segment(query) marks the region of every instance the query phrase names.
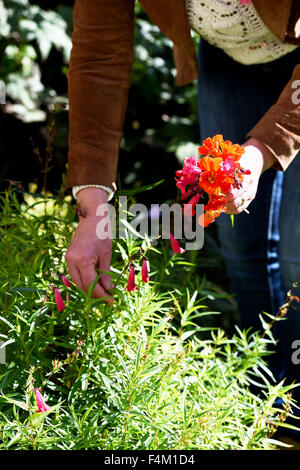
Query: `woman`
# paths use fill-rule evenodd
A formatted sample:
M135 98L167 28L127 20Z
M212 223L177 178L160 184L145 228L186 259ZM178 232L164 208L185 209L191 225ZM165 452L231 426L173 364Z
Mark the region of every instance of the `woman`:
M300 162L296 157L300 144L300 109L296 86L300 84L300 61L299 0L255 0L251 3L245 0L140 0L142 5L152 19L174 43L174 56L177 67L177 85L185 85L198 77L198 70L190 28L197 30L206 39L200 43L198 58L199 74L198 82L200 127L203 138L218 133L235 142L246 144L242 165L251 170L251 176L245 178L242 189L234 194L233 198L228 197L227 213L239 213L233 230L226 216L220 217L218 221L220 239L232 284L238 300L244 324L259 327L258 314L263 310L275 313L292 281L299 277L300 250L297 242L300 229L300 224L296 223L299 212L300 196L297 178ZM82 216L66 257L73 281L86 291L95 277L95 267L109 271L111 255L111 241L96 238L96 226L99 221L95 214L98 205L107 201L113 192L119 146L126 109L133 52L134 0L77 0L75 4L73 43L69 73L70 125L68 182L80 204ZM291 355L291 342L300 337L300 322L294 309L289 315L287 353ZM109 304L113 302L109 296L110 282L109 276L103 275L93 291L94 297L104 297ZM299 369L288 360L293 376L300 382ZM278 377L285 372L282 363L278 363ZM242 212L250 205L249 214Z

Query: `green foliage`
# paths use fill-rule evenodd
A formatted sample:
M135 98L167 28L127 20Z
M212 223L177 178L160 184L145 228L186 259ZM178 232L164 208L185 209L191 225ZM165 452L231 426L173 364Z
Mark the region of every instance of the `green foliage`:
M0 71L0 78L5 82L7 97L14 102L8 109L18 114L24 121L45 120L45 115L40 108L49 98L54 99L57 94L55 90L44 86L42 79L42 68L46 62L52 49L56 49L62 53L63 61L67 63L71 47L71 41L67 31L67 23L59 13L49 10L45 10L38 6L30 4L29 0L5 0L0 0Z
M206 296L214 294L197 272L195 254L174 255L167 241L134 240L130 231L125 238L114 241L112 268L115 302L111 308L100 299L94 299L75 286L67 288L57 275L65 271L64 255L76 224L76 211L69 198L54 199L51 195L25 193L23 202L18 191L11 189L1 196L2 212L0 222L0 266L1 340L6 346L6 364L0 365L0 449L272 449L275 445L271 438L278 426L283 426L290 407L289 387L273 384L264 360L273 342L268 326L266 336L238 330L231 339L221 330L211 330L204 321L210 313L205 305ZM32 387L40 387L52 410L37 414ZM125 290L130 262L136 265L138 291L130 293ZM151 266L150 281L147 285L140 280L141 252L148 257ZM53 286L61 290L67 308L59 313L54 300ZM251 384L261 382L264 392L262 396L256 396L250 391ZM276 406L275 398L282 398L283 409ZM209 338L203 339L208 332Z

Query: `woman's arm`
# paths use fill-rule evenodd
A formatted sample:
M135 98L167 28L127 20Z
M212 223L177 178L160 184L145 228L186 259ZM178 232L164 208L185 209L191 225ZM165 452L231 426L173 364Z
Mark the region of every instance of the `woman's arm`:
M72 37L73 44L68 75L69 87L69 163L67 183L69 187L95 184L114 189L120 142L126 110L133 57L134 5L134 0L76 0L74 10L74 29ZM110 267L112 241L108 238L97 236L96 229L101 218L95 214L98 206L107 203L107 192L102 189L90 187L79 191L78 198L81 214L79 223L66 255L66 261L73 281L86 292L96 276L96 271L102 270L109 271ZM102 297L111 305L113 301L109 294L111 280L107 274L102 274L93 292L93 297Z
M131 77L131 71L133 56L134 8L134 0L76 0L73 13L74 27L72 38L73 44L68 75L69 97L70 108L69 115L69 163L67 183L69 187L90 184L98 184L111 187L115 180L118 158L120 141L122 134Z
M300 149L300 63L295 68L291 79L285 87L278 100L248 134L249 140L245 143L246 151L241 160L241 166L251 170L251 175L245 176L242 188L238 190L234 190L231 195L227 195L227 214L237 214L243 212L255 197L260 177L265 170L271 167L280 170L286 170L298 153Z
M289 165L300 149L300 63L295 68L291 79L285 87L278 100L267 112L263 117L248 134L247 137L253 137L265 145L273 155L276 160L274 166L278 170L286 170ZM264 85L268 88L268 82Z

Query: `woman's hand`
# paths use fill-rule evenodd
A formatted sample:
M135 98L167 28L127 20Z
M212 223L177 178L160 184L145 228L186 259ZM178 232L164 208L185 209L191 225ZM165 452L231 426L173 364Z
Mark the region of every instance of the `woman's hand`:
M76 230L67 252L66 257L66 261L72 281L85 292L88 292L89 287L96 277L100 270L110 271L110 267L112 246L112 242L111 238L107 238L99 239L99 230L96 234L97 226L102 218L96 215L96 211L100 204L107 204L107 194L104 190L95 188L85 188L80 191L77 198L80 208L80 219ZM112 287L112 282L109 274L102 274L92 293L92 297L97 298L103 297L104 301L111 305L113 304L113 299L108 292Z
M226 195L227 205L226 214L238 214L244 211L255 198L260 177L262 173L273 165L276 160L273 154L265 145L255 138L251 138L244 144L245 148L245 152L240 159L241 168L248 169L251 171L251 175L244 175L244 179L242 184L242 188L238 189L233 189L231 193Z

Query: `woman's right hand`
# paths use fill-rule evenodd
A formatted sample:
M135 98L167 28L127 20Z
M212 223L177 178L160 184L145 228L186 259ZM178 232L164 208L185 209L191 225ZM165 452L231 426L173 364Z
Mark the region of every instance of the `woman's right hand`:
M106 191L96 188L84 188L78 194L77 199L80 207L79 222L70 245L66 254L66 261L71 278L74 283L86 293L100 270L109 271L110 267L112 248L112 239L99 236L99 225L97 231L97 227L102 217L96 215L97 208L102 204L107 204L107 195ZM101 298L111 306L114 300L108 291L113 287L111 277L104 272L99 279L93 290L92 297L97 298Z
M241 189L233 189L231 193L226 195L227 205L226 214L238 214L244 211L254 199L256 195L260 176L264 171L273 166L276 160L275 156L272 153L262 142L254 138L249 138L247 142L244 144L245 148L245 152L242 156L239 162L242 168L251 171L250 175L246 175L245 174Z

